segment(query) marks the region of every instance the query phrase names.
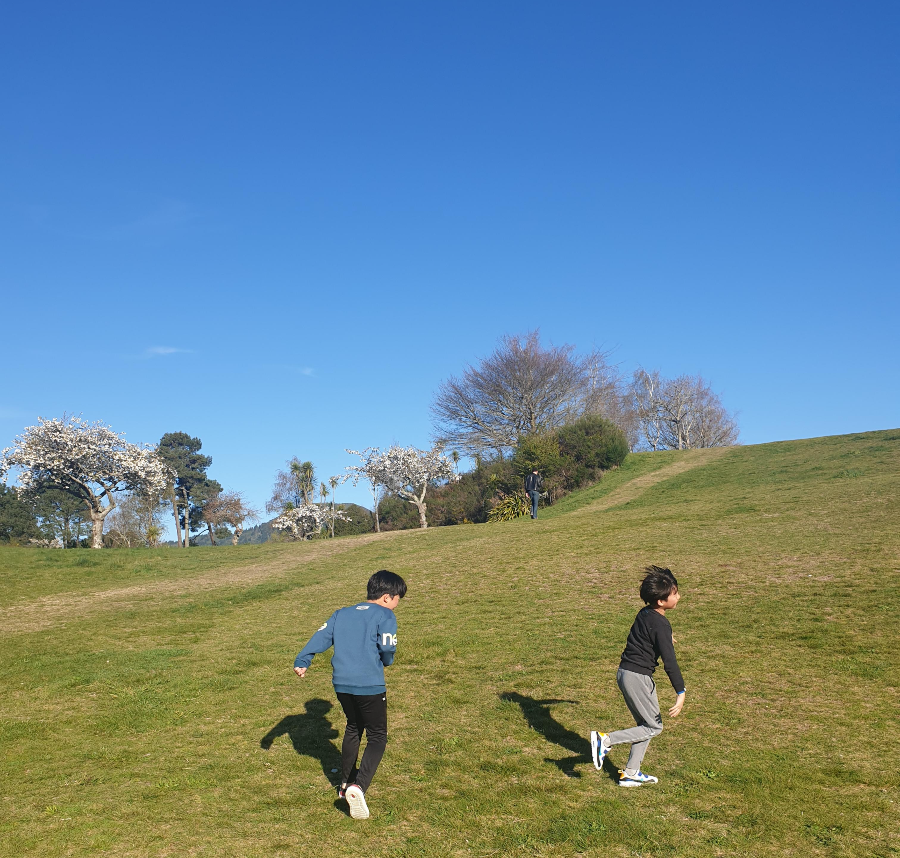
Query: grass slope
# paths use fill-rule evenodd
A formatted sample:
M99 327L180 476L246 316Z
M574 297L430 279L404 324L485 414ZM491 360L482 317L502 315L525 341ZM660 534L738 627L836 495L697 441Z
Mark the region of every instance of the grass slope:
M60 552L14 549L0 551L0 734L2 794L0 853L5 856L463 856L513 855L696 856L739 855L886 856L898 854L898 617L900 430L720 450L637 455L598 486L555 506L539 520L405 532L308 544L151 551ZM374 817L363 824L349 819L332 791L342 721L332 694L328 658L319 657L303 682L290 672L294 654L335 607L360 599L368 573L384 566L405 575L411 590L398 611L401 650L388 675L392 739L369 796ZM613 682L619 655L635 611L640 570L648 562L671 565L682 583L683 601L670 616L689 693L684 712L650 746L644 769L661 777L657 786L625 791L589 764L587 732L629 726L629 716ZM674 696L661 669L657 677L664 708ZM615 748L611 760L622 765L628 749Z

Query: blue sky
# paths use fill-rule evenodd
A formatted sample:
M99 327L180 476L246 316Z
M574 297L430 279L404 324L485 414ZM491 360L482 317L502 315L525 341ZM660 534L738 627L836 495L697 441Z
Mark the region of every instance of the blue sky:
M262 506L276 470L292 455L313 460L324 478L350 463L344 447L430 443L429 403L440 381L490 352L501 335L539 328L546 343L609 347L627 373L640 364L669 376L701 372L738 415L744 444L900 426L897 365L900 198L900 5L894 2L622 3L593 2L309 3L293 1L262 4L21 3L6 8L0 37L0 283L3 319L0 448L37 419L69 412L104 421L133 441L155 442L167 430L197 434L214 460L210 474ZM346 487L342 499L366 499Z

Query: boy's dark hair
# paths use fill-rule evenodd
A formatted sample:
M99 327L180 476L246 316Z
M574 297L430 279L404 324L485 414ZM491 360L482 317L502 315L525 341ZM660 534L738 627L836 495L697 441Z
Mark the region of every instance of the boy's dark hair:
M372 575L368 581L367 586L367 596L368 600L376 600L386 594L392 597L398 596L402 598L405 596L407 589L406 583L402 577L387 570L380 570Z
M643 601L648 605L656 606L658 601L665 601L678 587L678 583L672 572L667 568L650 565L645 570L647 574L640 585L640 595Z

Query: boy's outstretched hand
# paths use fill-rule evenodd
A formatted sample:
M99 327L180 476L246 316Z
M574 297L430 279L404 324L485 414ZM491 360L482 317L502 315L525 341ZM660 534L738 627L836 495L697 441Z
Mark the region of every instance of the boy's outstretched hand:
M677 696L676 703L670 708L668 713L670 717L677 717L682 710L684 703L686 695L683 693Z
M295 665L294 670L298 677L303 678L307 672L307 668L303 667L296 667Z

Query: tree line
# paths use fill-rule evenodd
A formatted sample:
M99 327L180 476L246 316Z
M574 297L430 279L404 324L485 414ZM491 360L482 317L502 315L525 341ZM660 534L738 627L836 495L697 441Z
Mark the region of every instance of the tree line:
M201 441L182 432L165 434L156 446L133 444L101 422L89 423L76 416L44 420L26 429L0 456L0 478L6 479L11 471L17 471L17 487L13 493L4 485L0 494L0 540L60 548L159 546L164 531L162 520L167 507L174 517L178 546L187 547L191 544L190 534L205 529L214 545L217 539L230 538L235 545L246 523L259 516L238 491L226 491L206 473L213 459L201 453Z
M683 375L673 379L664 378L658 370L638 369L628 378L609 359L611 354L597 349L580 356L572 345L543 347L537 330L522 335L502 337L494 351L475 365L468 366L461 375L442 382L431 404L435 436L443 445L474 457L506 458L525 438L554 431L588 414L604 417L624 431L631 450L683 449L734 445L740 434L735 415L728 412L707 381L699 376Z
M386 452L374 447L348 451L361 461L336 481L351 480L368 486L372 499L371 530L421 527L486 521L526 511L522 490L523 476L535 467L544 475L547 502L601 478L604 471L619 465L630 450L686 449L737 444L739 432L736 420L703 377L685 375L670 379L641 367L626 378L600 349L580 356L572 345L544 347L536 330L517 336L504 336L489 356L440 384L432 403L435 446L429 451L394 446ZM312 538L320 529L310 508L307 529L296 526L290 531L295 538ZM459 474L461 453L475 462L473 470ZM281 511L275 498L268 511Z
M547 502L600 478L605 470L619 465L630 450L684 449L735 444L739 434L737 421L703 377L685 375L670 379L639 367L628 379L609 360L609 353L596 349L582 356L570 345L544 347L537 331L503 337L490 355L441 383L432 400L433 446L428 451L407 445L346 451L359 461L326 480L318 480L313 462L294 457L276 475L272 495L266 505L275 538L304 540L386 529L481 522L521 513L522 476L536 467L544 474ZM240 492L228 491L207 474L213 458L203 453L200 439L183 432L166 433L155 446L131 444L106 425L66 416L29 427L0 456L0 479L17 472L15 492L0 484L0 540L66 547L159 546L164 531L163 516L172 515L177 546L188 548L203 531L211 544L229 540L236 545L246 525L261 517ZM372 497L372 510L335 502L337 487L347 482L366 484ZM474 462L474 469L460 474L459 463L465 456Z

